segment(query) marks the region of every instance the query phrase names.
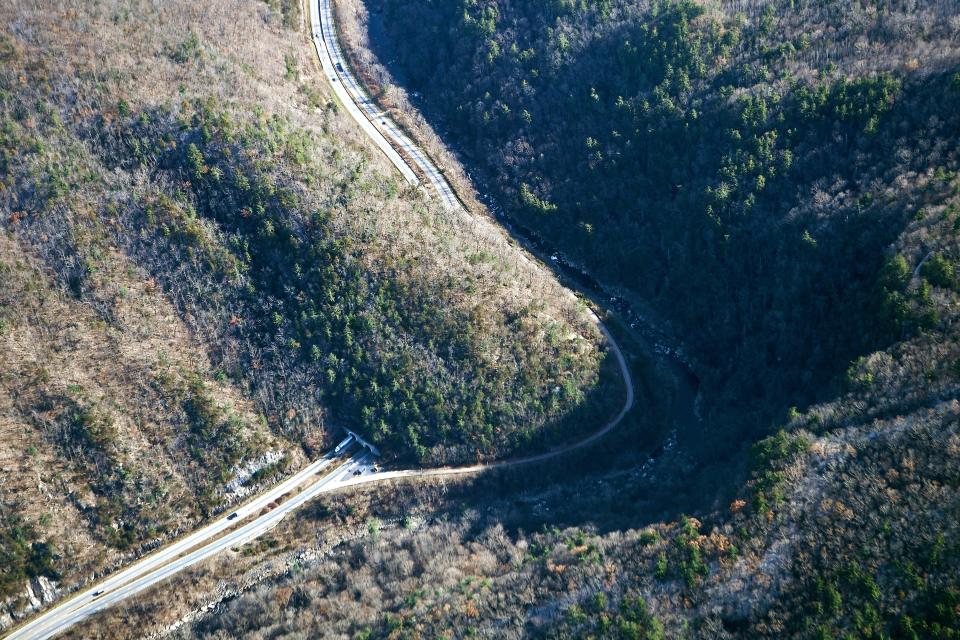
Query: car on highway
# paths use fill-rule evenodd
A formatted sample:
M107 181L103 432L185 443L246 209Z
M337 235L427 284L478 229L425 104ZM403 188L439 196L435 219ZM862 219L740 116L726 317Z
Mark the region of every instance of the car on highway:
M341 63L336 63L335 66L337 71L341 73L345 73L345 71Z
M233 520L237 518L238 518L239 514L236 512L232 513L226 518L229 520Z
M106 592L102 590L97 590L99 591L95 591L92 595L93 598L96 598L104 594Z

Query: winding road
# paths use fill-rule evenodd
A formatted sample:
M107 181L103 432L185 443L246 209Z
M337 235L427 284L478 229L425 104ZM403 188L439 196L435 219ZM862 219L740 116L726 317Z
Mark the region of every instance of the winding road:
M401 130L390 116L368 95L351 71L337 34L331 0L309 0L310 5L312 37L325 75L340 103L407 180L412 184L420 184L419 175L425 176L446 207L453 208L460 206L460 201L440 170L420 147Z
M539 454L486 464L422 470L376 471L369 453L365 449L348 458L329 453L271 489L247 502L235 511L162 548L81 591L9 632L6 640L41 640L63 632L73 625L223 551L235 549L270 531L288 514L322 493L363 484L406 478L455 476L544 461L595 442L615 428L634 404L633 382L625 359L618 345L598 317L589 311L616 359L624 385L625 401L618 413L598 430L580 440ZM349 70L336 32L330 0L309 0L313 40L325 75L342 105L409 183L421 184L419 176L424 176L443 204L451 209L462 205L441 171L432 161L365 92Z
M332 0L309 0L312 35L324 74L342 105L411 184L419 184L418 174L426 176L430 186L445 206L451 208L463 207L449 183L428 155L412 141L362 87L349 66L337 33ZM588 311L604 336L617 361L625 389L625 402L617 415L597 431L578 441L535 455L485 464L424 470L399 470L358 477L346 483L347 486L396 478L446 476L466 474L510 466L539 462L591 444L604 436L617 426L634 404L634 392L632 378L623 354L607 328L593 312ZM537 268L547 269L538 263Z

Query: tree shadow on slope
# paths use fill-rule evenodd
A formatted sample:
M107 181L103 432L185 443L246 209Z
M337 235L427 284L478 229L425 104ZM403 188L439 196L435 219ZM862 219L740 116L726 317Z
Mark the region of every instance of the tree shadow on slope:
M791 145L799 157L788 173L773 178L755 199L749 216L735 209L724 213L734 231L732 239L715 246L694 242L702 254L686 268L695 271L704 264L721 265L722 279L686 274L685 294L709 302L710 315L686 314L702 331L689 339L700 347L701 365L726 374L727 387L715 380L707 392L717 394L711 403L722 408L707 416L707 424L683 445L669 450L660 472L647 474L640 450L619 450L617 433L582 456L476 481L487 495L510 496L515 504L498 503L494 511L509 527L529 529L548 524L592 525L602 529L639 526L685 513L705 514L723 508L742 474L748 445L787 420L789 405L807 406L844 392L848 365L858 357L929 330L938 322L928 289L912 286L911 263L905 268L887 254L891 243L957 191L950 178L957 165L958 110L943 107L960 103L960 83L952 73L909 81L900 89L884 77L793 93L791 110L805 115ZM721 362L717 344L728 346L732 364ZM724 308L719 299L731 298Z
M130 224L144 232L127 242L169 291L185 317L203 319L196 323L216 347L213 360L250 387L277 429L306 441L316 440L324 422L351 425L397 459L427 465L464 463L534 451L572 436L582 424L594 424L593 414L611 414L609 394L590 395L600 406L584 403L590 386L608 387L615 372L589 349L581 349L582 335L568 340L559 321L544 327L535 301L524 307L482 310L471 308L456 273L429 272L418 259L370 250L369 229L351 226L353 216L339 215L366 189L389 198L387 179L367 174L361 166L320 167L316 161L317 141L277 116L253 126L210 104L199 102L180 112L154 111L95 128L105 159L130 172L148 172L154 184L129 207ZM488 351L489 332L500 329L496 358L480 357ZM331 193L316 194L304 185L327 178Z
M718 445L726 455L783 422L790 406L808 406L842 392L846 368L858 357L930 327L931 317L906 315L904 300L914 293L891 288L885 270L887 248L928 206L940 203L950 187L926 180L922 175L954 161L957 130L957 84L951 73L897 78L885 74L851 80L826 76L811 82L794 82L780 95L732 91L759 82L747 69L729 67L712 76L697 71L731 44L718 33L698 33L687 10L679 5L656 15L657 30L645 24L615 23L559 64L542 64L533 78L524 50L485 57L470 47L500 35L501 19L483 26L455 7L416 6L381 14L371 8L371 47L421 93L427 116L452 128L450 137L513 216L561 251L584 261L601 281L627 286L649 300L679 329L704 382L704 409L725 436ZM537 55L538 30L507 33ZM440 40L435 48L404 49L422 31ZM405 29L411 38L400 43L389 40ZM476 39L473 27L494 30ZM393 15L400 24L378 24ZM520 79L533 89L520 91Z

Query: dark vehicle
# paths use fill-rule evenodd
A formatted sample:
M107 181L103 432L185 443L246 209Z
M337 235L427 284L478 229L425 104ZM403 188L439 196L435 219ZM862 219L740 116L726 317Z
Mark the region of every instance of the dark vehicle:
M353 472L354 477L355 476L359 475L363 472L361 470L357 470Z
M92 595L93 598L96 598L104 594L105 592L102 590L97 590L99 591L95 591Z
M234 512L227 517L228 520L232 520L238 518L238 513L236 512Z
M336 63L335 66L337 71L338 71L341 73L345 73L345 71L341 64L342 63Z

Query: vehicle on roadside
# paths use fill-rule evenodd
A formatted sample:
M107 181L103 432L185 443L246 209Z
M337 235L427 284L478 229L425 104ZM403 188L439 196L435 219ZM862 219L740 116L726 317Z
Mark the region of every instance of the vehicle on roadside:
M96 590L92 595L93 598L96 598L104 594L106 592L102 590Z
M229 520L233 520L239 517L239 515L237 512L233 512L226 518Z

